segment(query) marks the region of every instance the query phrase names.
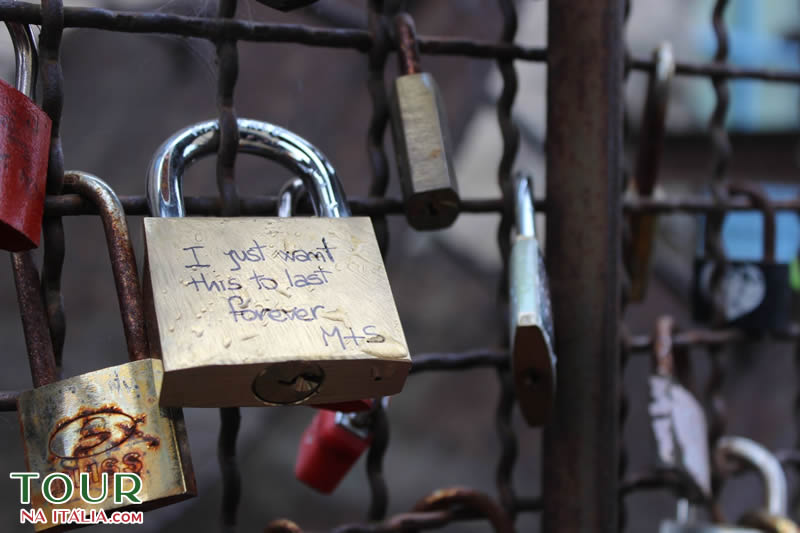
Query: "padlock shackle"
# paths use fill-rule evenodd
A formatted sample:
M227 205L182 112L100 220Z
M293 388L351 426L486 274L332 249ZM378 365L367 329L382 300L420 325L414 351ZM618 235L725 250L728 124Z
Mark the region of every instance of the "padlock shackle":
M639 196L648 197L652 195L656 184L666 128L666 120L670 88L675 70L675 62L671 44L663 41L653 52L654 70L651 74L644 108L640 124L640 138L634 174L637 192Z
M716 452L722 455L723 459L728 456L742 461L756 470L764 483L765 496L767 501L765 509L770 515L786 516L788 508L788 494L786 476L779 460L770 451L760 444L748 438L736 436L723 436L717 441Z
M301 178L292 178L285 183L281 188L279 192L278 207L278 217L284 218L293 216L295 212L297 204L300 198L305 191L305 187Z
M761 186L753 183L733 182L728 185L728 193L734 195L739 194L747 197L754 208L758 209L762 212L764 221L763 230L763 262L770 264L775 263L776 231L776 216L775 209Z
M11 37L15 53L15 63L16 67L15 76L15 86L19 91L32 100L34 99L35 83L37 73L38 57L35 40L30 26L24 24L9 22L5 22L6 26Z
M340 182L334 169L325 155L304 139L287 130L265 122L247 119L238 119L239 138L238 151L260 156L276 162L299 175L310 195L316 216L329 217L345 217L351 214ZM186 167L201 158L217 152L219 141L219 125L217 120L210 120L184 128L165 141L157 150L148 169L146 192L150 214L155 217L184 217L185 211L182 194L182 178Z
M515 177L514 199L515 219L515 223L518 237L535 238L535 226L534 189L533 176L523 172L518 172Z
M408 13L398 13L394 18L395 35L400 73L404 75L418 74L422 72L419 49L414 20Z
M58 375L48 320L40 287L40 278L31 251L10 253L15 283L32 378L33 386L37 388L54 382L58 379Z
M88 173L77 171L67 171L64 176L64 185L66 192L76 193L92 203L98 208L103 224L108 247L109 255L115 282L129 357L131 361L135 361L150 358L150 353L145 324L144 306L134 252L123 207L117 195L109 185L99 178Z

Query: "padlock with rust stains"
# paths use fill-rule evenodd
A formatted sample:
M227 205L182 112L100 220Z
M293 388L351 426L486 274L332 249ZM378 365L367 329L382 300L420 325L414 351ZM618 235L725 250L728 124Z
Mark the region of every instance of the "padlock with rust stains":
M185 165L216 150L218 121L203 122L177 132L158 149L148 172L147 198L153 217L144 219L146 252L145 287L154 350L161 354L165 372L161 398L162 405L217 407L340 403L399 393L410 368L410 357L370 219L351 216L338 177L326 158L305 140L275 125L239 118L239 150L274 160L300 175L319 217L289 218L185 218L180 186Z
M150 358L144 323L144 312L135 260L122 207L115 193L99 178L81 173L66 173L64 185L66 190L83 195L98 205L103 218L131 362L47 384L37 380L35 389L21 393L18 400L18 410L28 471L38 473L39 479L31 483L31 507L44 509L46 516L51 517L51 509L122 509L147 510L179 501L194 495L196 488L181 409L159 407L158 399L164 372L160 360ZM140 500L140 504L115 492L114 473L133 474L141 481L141 489L134 496ZM52 359L31 352L31 362L35 376L54 375ZM98 502L90 505L81 498L81 486ZM121 487L127 491L135 489L135 480L123 480ZM42 481L52 473L64 474L54 481L43 486ZM54 504L44 498L43 488L55 499L64 502ZM36 530L44 530L59 524L36 524Z
M534 216L533 177L524 173L515 175L514 196L516 234L513 240L509 263L509 285L511 360L516 392L523 417L531 425L542 425L548 420L552 407L556 383L556 358L553 347L554 339L551 308L547 276L535 232Z
M51 125L50 117L32 101L37 70L37 56L34 40L28 25L6 22L15 49L16 61L15 88L0 79L0 150L2 157L0 168L0 248L12 251L28 250L37 247L40 241L49 153Z
M460 201L451 153L450 136L441 95L434 79L429 73L421 72L413 19L408 14L402 13L395 16L395 29L401 75L395 81L391 95L391 114L392 130L406 217L411 226L419 230L434 230L449 227L458 216Z

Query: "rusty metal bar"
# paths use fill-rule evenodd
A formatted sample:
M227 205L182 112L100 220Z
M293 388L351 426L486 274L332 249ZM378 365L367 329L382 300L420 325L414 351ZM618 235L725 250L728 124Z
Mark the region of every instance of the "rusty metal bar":
M120 203L115 193L105 182L94 176L82 172L70 171L64 175L64 188L76 192L98 207L103 224L109 253L109 258L117 288L118 300L130 361L136 361L151 357L145 328L144 307L138 274L136 268L136 261L126 219Z
M57 381L57 370L45 306L40 289L39 275L32 256L31 252L10 253L17 295L34 388L39 387ZM0 394L4 399L9 400L9 394Z
M64 27L94 29L130 33L163 33L214 40L225 39L260 42L284 42L313 46L352 49L362 52L368 52L373 43L369 32L361 29L335 29L314 27L305 25L258 23L253 21L212 19L164 13L144 13L80 7L65 7L64 12ZM434 36L419 37L420 53L431 55L460 56L478 59L507 59L542 62L547 61L547 50L540 47L472 40L464 38L449 38ZM718 63L676 62L676 75L682 76L751 79L774 82L800 83L800 72L771 69L744 68ZM6 20L40 25L43 19L38 5L8 0L0 0L0 17ZM649 72L655 66L651 59L631 57L626 64L629 69Z
M556 411L544 434L543 480L544 491L542 524L544 532L617 532L619 374L619 271L621 205L619 201L622 161L623 0L549 0L548 31L547 195L548 199L547 262L550 277L558 359Z
M664 198L629 198L624 201L623 207L624 213L670 214L705 214L723 212L755 210L746 198L730 197L718 203L710 197L698 195L687 195ZM350 197L349 202L353 214L358 216L403 215L403 200L396 198L369 197ZM65 194L46 198L45 211L48 216L74 216L99 214L95 206L77 195ZM276 212L278 200L277 196L264 196L254 195L241 198L241 215L273 216ZM185 197L187 213L192 215L217 216L223 211L219 197ZM501 198L461 199L460 212L473 214L502 212L504 205ZM149 216L145 196L129 195L119 197L128 216ZM788 200L772 200L769 205L776 211L800 211L800 198ZM546 214L548 210L547 200L540 198L535 201L535 207L538 213ZM303 214L302 208L298 213Z

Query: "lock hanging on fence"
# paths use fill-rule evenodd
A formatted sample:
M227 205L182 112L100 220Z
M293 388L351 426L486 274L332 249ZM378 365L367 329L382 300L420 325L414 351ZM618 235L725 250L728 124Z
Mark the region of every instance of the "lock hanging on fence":
M675 63L671 45L665 41L653 53L655 64L654 72L651 76L641 122L639 146L632 183L638 197L644 198L654 196L666 128L666 121L670 86L674 75ZM630 300L637 302L642 301L645 296L650 275L650 264L658 217L652 214L637 214L629 216L631 241L626 254L631 279Z
M674 319L668 315L658 318L653 336L653 373L649 376L650 402L648 408L658 461L658 468L672 474L678 474L682 486L687 487L683 494L691 501L708 501L711 496L711 471L708 449L707 424L703 408L691 393L678 380L676 374L677 363L673 351Z
M351 216L338 177L326 158L305 140L275 125L239 118L239 150L279 162L301 177L319 218L186 218L180 189L184 166L216 150L218 122L203 122L177 132L158 149L148 172L147 198L153 217L144 219L146 255L145 293L152 330L151 344L163 360L165 375L161 398L162 405L216 407L268 405L329 404L394 394L401 390L410 368L410 357L370 219Z
M535 218L533 188L533 177L524 173L515 175L514 200L516 234L513 239L509 263L509 283L511 363L516 393L523 416L529 425L542 425L548 420L551 411L556 387L556 358L553 348L554 338L551 308L547 276L535 232Z
M742 462L756 470L764 483L766 506L746 513L738 521L738 525L699 523L687 515L676 521L666 521L661 524L660 533L796 533L800 530L787 516L787 486L785 473L778 459L765 448L756 442L743 437L733 436L723 436L717 442L715 453L721 462L732 460Z
M65 175L64 188L79 193L96 203L103 218L131 362L47 384L40 383L35 389L21 393L18 400L18 410L28 471L40 474L39 480L32 484L32 507L43 508L48 517L51 509L121 509L129 506L139 510L147 510L176 502L195 495L196 488L181 409L161 408L158 401L163 375L162 361L150 358L144 322L144 312L133 249L131 245L123 209L115 193L101 180L88 174L72 172ZM133 500L116 492L114 473L134 474L142 485L138 494L141 504L133 505ZM54 361L31 354L32 366L55 365ZM80 487L87 482L89 495L98 503L90 504L82 500ZM59 503L52 503L44 498L43 488L49 492ZM42 484L46 476L55 473L59 474L54 482ZM136 483L128 479L121 487L129 491ZM36 524L36 530L49 529L57 524Z
M729 261L721 265L711 257L697 258L695 262L693 289L693 319L700 321L717 321L724 325L736 327L755 333L785 329L788 324L791 308L791 294L789 282L789 264L777 262L775 257L776 239L776 215L768 198L759 186L740 183L733 183L728 186L729 193L747 196L755 207L763 213L763 248L761 261Z
M421 70L413 20L408 14L402 13L395 16L394 21L401 75L395 81L391 95L391 113L392 131L407 222L414 228L420 230L432 230L446 228L458 217L460 202L451 154L450 135L441 95L434 78Z
M335 490L364 452L369 448L374 436L372 412L349 413L326 411L319 411L302 435L295 464L295 475L298 480L317 491L328 494ZM383 409L388 405L388 398L383 398Z
M14 46L16 61L15 88L0 79L0 115L2 119L0 126L0 143L3 153L3 162L0 168L0 248L11 251L20 251L36 248L40 242L50 143L51 121L47 114L33 102L35 82L37 71L37 54L30 26L6 22Z

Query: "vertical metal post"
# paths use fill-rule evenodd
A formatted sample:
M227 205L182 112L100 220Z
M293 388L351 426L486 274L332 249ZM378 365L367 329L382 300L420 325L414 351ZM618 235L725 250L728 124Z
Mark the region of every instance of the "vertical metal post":
M547 159L547 263L550 276L558 356L556 409L544 437L543 482L544 507L542 522L544 532L617 532L618 386L619 347L618 343L622 144L623 0L549 0Z

